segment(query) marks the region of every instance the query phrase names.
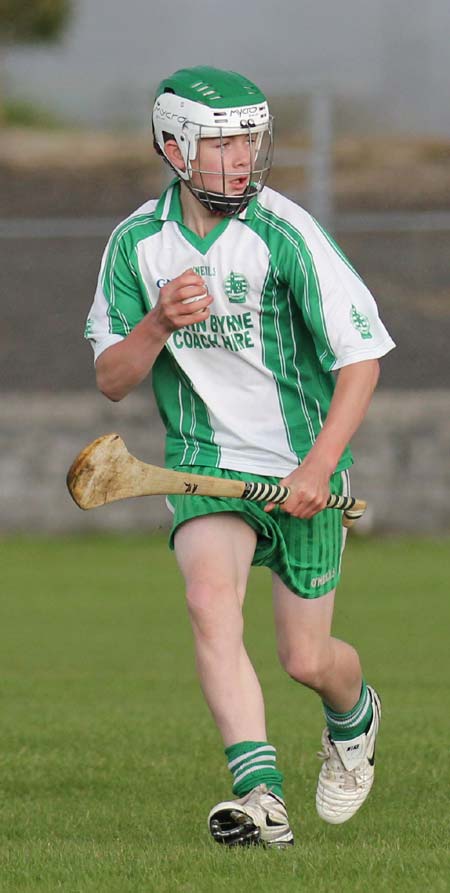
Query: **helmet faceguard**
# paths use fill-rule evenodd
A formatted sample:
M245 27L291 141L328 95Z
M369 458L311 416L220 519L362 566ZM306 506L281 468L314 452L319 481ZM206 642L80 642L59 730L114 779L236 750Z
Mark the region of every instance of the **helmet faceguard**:
M262 189L270 172L273 152L272 120L265 97L257 87L245 78L235 73L200 66L178 72L160 84L153 110L153 124L155 148L166 160L202 205L212 212L227 216L234 216L240 213ZM245 188L241 194L226 194L226 184L231 172L225 171L223 146L226 139L235 135L247 136L250 147L250 165L248 169L239 173L248 180ZM212 192L206 188L204 175L219 173L202 167L201 152L201 139L214 138L220 140L220 152L222 160L222 192ZM178 167L168 159L165 148L168 139L175 139L184 162L184 168ZM200 186L192 183L193 170L200 178Z

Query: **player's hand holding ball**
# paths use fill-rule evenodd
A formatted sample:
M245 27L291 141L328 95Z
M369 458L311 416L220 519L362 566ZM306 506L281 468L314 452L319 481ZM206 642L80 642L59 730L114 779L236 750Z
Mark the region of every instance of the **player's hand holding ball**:
M165 284L160 290L159 299L152 313L155 320L168 334L187 325L193 324L207 319L209 315L209 306L213 300L202 277L190 268L179 276Z

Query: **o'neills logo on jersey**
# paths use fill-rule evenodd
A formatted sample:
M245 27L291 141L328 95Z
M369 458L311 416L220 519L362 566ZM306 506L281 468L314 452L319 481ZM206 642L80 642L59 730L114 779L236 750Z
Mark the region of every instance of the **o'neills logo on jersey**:
M225 293L229 301L233 303L244 303L247 297L249 289L249 284L247 280L243 275L232 271L224 282L224 287Z
M216 268L213 266L206 265L202 266L193 266L192 268L198 275L203 276L208 276L212 277L216 276Z

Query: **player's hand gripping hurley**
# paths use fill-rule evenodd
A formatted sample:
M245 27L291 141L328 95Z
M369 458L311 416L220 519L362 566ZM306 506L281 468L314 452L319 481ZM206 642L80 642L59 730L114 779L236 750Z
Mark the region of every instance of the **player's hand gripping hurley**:
M129 453L121 437L114 432L97 439L83 449L73 462L67 474L67 486L72 497L79 507L86 510L126 498L150 495L166 495L171 494L239 498L245 500L270 502L281 505L288 499L290 491L287 487L265 483L215 478L210 476L179 472L154 466L140 461ZM364 513L366 502L350 497L330 495L326 507L343 510L343 524L348 527Z

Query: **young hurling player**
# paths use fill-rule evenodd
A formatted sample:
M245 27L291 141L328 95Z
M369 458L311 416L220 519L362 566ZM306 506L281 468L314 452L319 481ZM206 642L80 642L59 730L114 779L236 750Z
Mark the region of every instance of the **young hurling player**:
M185 580L201 687L224 742L235 797L212 808L207 822L215 840L229 845L254 842L278 847L293 843L274 746L268 742L262 690L243 643L242 608L250 565L264 565L272 570L276 632L281 663L291 677L319 693L326 717L316 802L319 815L329 823L342 823L351 817L365 800L373 783L375 742L380 720L380 698L363 678L358 654L352 646L331 636L334 593L339 579L344 541L340 512L325 509L328 493L348 492L348 470L353 461L347 445L364 417L378 377L378 359L394 346L380 319L373 298L341 251L313 218L297 205L265 186L272 158L272 126L266 99L255 85L237 73L198 67L177 72L159 85L153 112L155 146L176 174L158 201L148 201L116 228L106 249L85 335L94 347L98 388L113 401L121 400L152 371L153 388L166 431L166 465L221 477L280 480L292 490L283 508L205 497L170 497L173 519L170 541Z

